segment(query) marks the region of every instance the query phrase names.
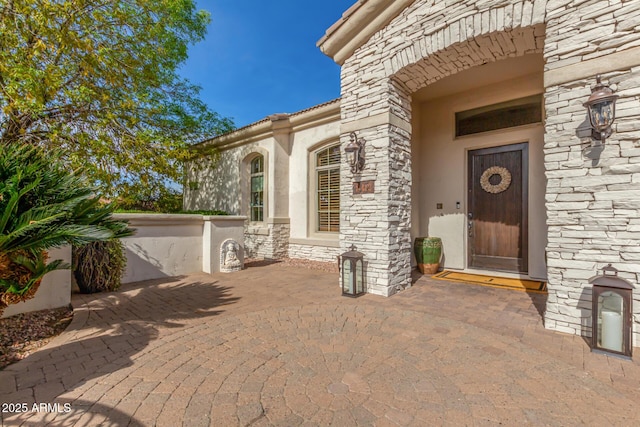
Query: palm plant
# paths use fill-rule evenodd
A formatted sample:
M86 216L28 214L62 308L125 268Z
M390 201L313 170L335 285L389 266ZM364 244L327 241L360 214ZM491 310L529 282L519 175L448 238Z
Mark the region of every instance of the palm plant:
M95 189L87 185L80 172L71 172L64 168L60 161L60 152L43 152L40 148L10 143L0 147L0 314L7 305L32 297L43 276L50 271L70 267L59 259L47 263L47 249L67 244L83 245L89 242L107 240L133 234L125 222L113 220L111 215L115 207L110 204L103 204L95 194Z

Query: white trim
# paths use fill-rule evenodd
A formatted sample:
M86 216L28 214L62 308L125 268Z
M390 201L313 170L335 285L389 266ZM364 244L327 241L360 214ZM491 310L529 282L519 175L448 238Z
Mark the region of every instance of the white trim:
M151 213L116 213L111 216L116 220L124 220L129 221L130 225L135 226L150 225L150 226L193 223L202 223L206 221L224 222L245 221L248 217L239 215L212 215L190 214L173 214Z
M266 221L269 224L289 224L290 222L290 218L286 217L276 217L272 218L267 218Z
M244 221L248 218L246 216L228 215L203 215L203 217L202 217L204 221L213 221L211 220L220 221L235 221L240 220Z
M238 164L239 172L238 176L240 193L240 213L248 218L250 224L254 224L257 226L264 226L268 218L268 211L270 200L270 195L268 190L268 186L270 181L268 170L270 159L270 154L268 150L260 146L246 147L240 154ZM251 195L251 162L259 156L263 156L263 221L251 221L250 203Z

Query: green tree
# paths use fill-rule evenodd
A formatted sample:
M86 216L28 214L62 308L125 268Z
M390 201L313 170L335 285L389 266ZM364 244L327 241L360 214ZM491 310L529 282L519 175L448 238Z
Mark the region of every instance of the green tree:
M3 0L0 4L0 146L15 142L62 149L63 161L72 168L82 166L89 177L110 197L118 193L152 195L164 191L171 181L178 181L183 175L183 163L196 154L186 149L190 143L231 130L233 123L211 111L198 97L198 88L178 76L177 69L186 60L188 46L203 39L210 19L208 13L196 10L194 0Z

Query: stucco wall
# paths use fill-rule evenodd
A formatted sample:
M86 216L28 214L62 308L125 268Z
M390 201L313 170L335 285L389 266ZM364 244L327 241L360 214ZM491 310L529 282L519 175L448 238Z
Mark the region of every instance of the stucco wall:
M309 205L315 189L309 167L310 161L310 152L327 144L338 142L339 132L338 105L334 102L327 104L328 109L316 107L309 112L291 115L276 115L230 135L231 143L221 148L216 156L201 162L202 168L191 168L188 181L198 182L198 190L185 188L185 206L189 209L222 209L234 214L248 215L249 193L249 180L248 171L250 158L257 154L264 155L264 222L245 222L245 247L247 256L278 259L289 256L303 258L307 254L317 254L311 259L326 259L334 252L326 247L338 241L338 233L314 233ZM289 238L297 239L299 245L289 254Z
M233 215L247 214L247 209L242 206L242 196L240 169L240 164L243 158L253 153L266 154L264 163L268 162L268 140L261 140L238 148L225 150L212 157L208 157L201 160L198 165L189 169L187 181L198 187L194 189L187 185L184 190L184 207L188 210L222 210Z
M186 214L182 215L170 214L115 214L115 218L129 221L131 227L137 230L133 236L121 239L126 249L127 265L121 283L127 283L166 277L177 276L201 271L212 273L220 271L220 247L226 239L233 239L242 247L238 256L242 261L244 253L243 225L246 218L241 216L207 216Z
M46 275L43 279L33 299L13 305L8 306L4 311L2 318L7 317L22 313L55 308L63 307L70 304L71 290L71 270L57 270ZM71 263L71 246L60 247L49 251L49 261L61 259L66 263Z
M201 215L128 214L116 214L115 218L128 220L131 227L137 230L133 236L121 239L126 248L127 265L121 283L127 283L159 278L175 276L202 271L203 241L203 221Z
M327 233L323 235L313 231L312 226L314 222L311 217L314 213L309 210L315 190L315 179L313 175L314 160L310 155L313 151L330 144L339 143L340 125L339 119L322 126L305 129L297 132L293 135L291 155L289 164L290 170L290 185L289 202L291 223L291 238L296 239L315 238L320 240L324 239L338 241L338 234Z
M202 255L202 263L201 268L203 272L210 273L220 272L223 267L222 263L221 252L223 243L229 239L234 240L238 245L239 250L236 253L236 257L243 264L245 256L244 223L247 217L239 216L203 216Z

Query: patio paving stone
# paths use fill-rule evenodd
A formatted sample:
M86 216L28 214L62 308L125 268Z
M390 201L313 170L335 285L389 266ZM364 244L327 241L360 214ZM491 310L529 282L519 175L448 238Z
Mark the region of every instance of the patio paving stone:
M38 352L0 372L0 398L1 402L72 404L70 413L2 413L2 425L71 425L190 426L355 425L378 426L471 425L637 425L640 421L640 363L591 353L584 338L545 330L541 322L545 296L431 280L416 273L414 286L389 299L366 294L359 299L341 298L335 274L289 268L276 264L252 267L233 274L197 274L127 285L118 293L74 296L75 317L67 331Z

